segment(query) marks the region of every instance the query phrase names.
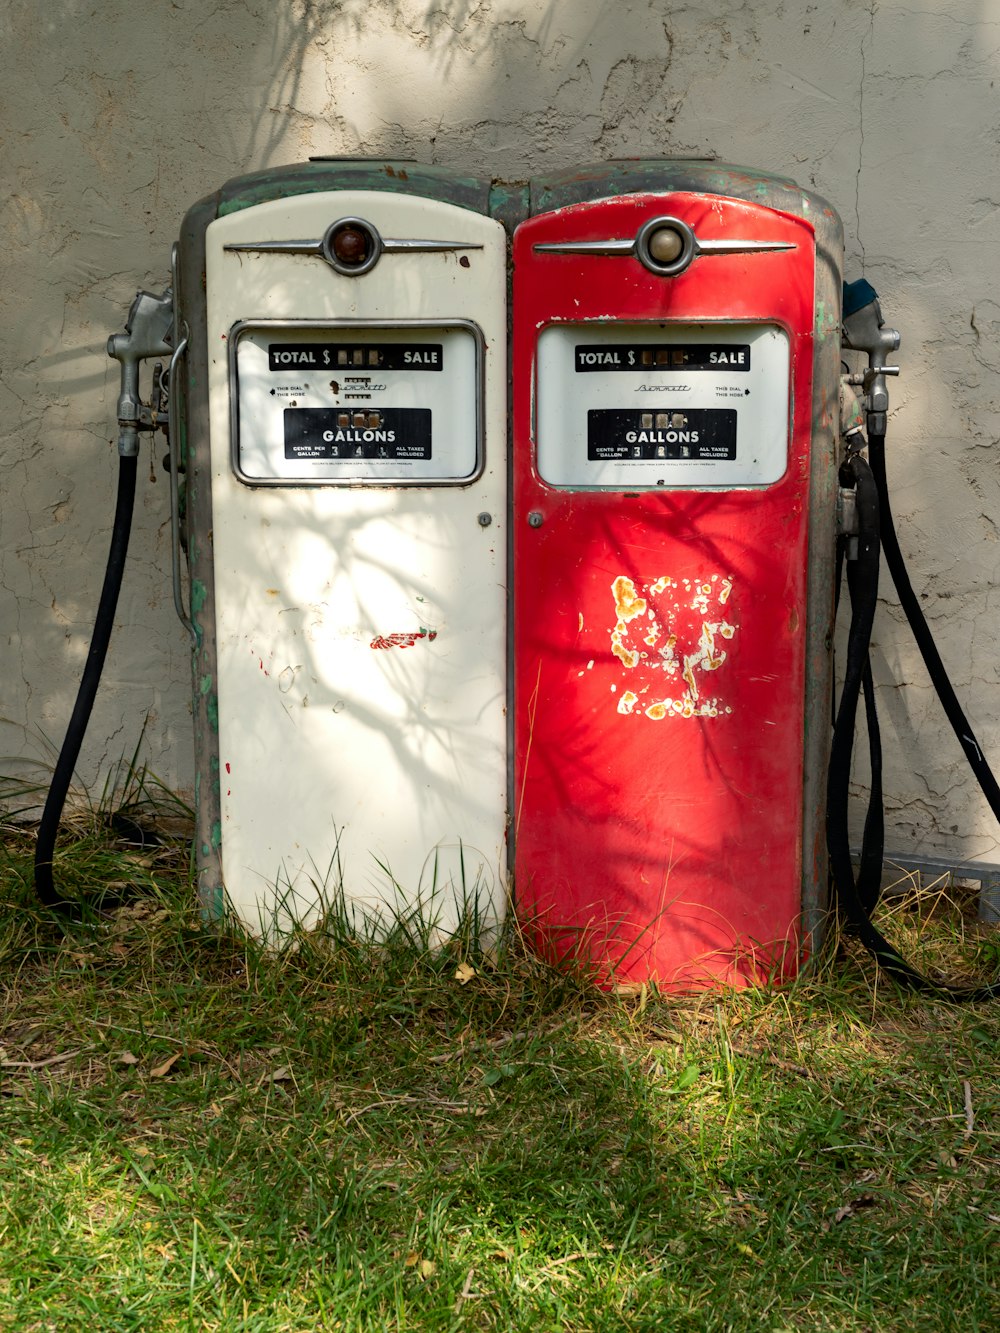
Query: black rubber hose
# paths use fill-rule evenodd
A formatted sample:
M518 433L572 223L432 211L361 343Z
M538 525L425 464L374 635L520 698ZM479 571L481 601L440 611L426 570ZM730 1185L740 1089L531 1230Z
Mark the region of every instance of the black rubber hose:
M869 799L863 834L856 890L864 909L870 915L880 899L884 852L884 803L882 781L882 751L876 699L868 650L862 676L869 747L870 777ZM843 534L837 540L835 570L834 618L838 615L845 562L852 607L855 611L870 598L872 617L877 599L878 571L878 517L877 490L871 485L865 498L866 484L863 479L859 502L868 505L866 513L858 516L863 520L862 526L873 525L874 540L862 552L860 542L856 560L846 561L849 537ZM857 487L853 457L842 464L839 479L842 487L852 489ZM837 726L837 703L834 695L832 725ZM864 563L864 571L859 571L859 563Z
M870 921L871 890L861 878L855 880L850 850L847 816L851 756L857 708L869 665L868 652L877 596L879 531L885 550L887 530L898 556L898 549L884 492L884 468L880 487L877 472L857 456L849 461L856 482L859 529L859 553L852 589L853 612L849 635L842 696L832 741L827 794L827 837L831 871L841 917L876 959L880 967L902 987L954 1002L985 1001L1000 997L1000 983L956 988L930 980L916 971ZM914 597L903 567L902 572L910 596ZM921 614L920 619L929 640L930 635ZM934 657L941 663L931 640Z
M856 487L858 523L857 553L849 583L852 596L852 612L844 669L844 681L831 744L827 789L827 836L831 873L842 917L860 934L868 912L860 900L851 857L848 818L851 765L858 707L866 675L870 673L869 649L877 602L879 567L879 498L868 464L856 454L847 463ZM865 869L877 864L877 877L881 876L882 847L878 846L863 860ZM867 881L861 892L867 900L873 896Z
M874 685L869 653L866 661L862 679L869 750L870 783L868 808L864 825L857 883L858 896L869 916L880 900L884 857L884 801L882 781L882 748ZM868 595L868 590L862 588L856 562L852 562L848 567L848 580L852 604L856 605Z
M79 917L80 905L64 897L54 882L52 858L63 809L98 689L112 631L126 560L133 515L138 459L132 456L120 458L116 507L105 577L87 659L73 711L48 792L37 836L34 863L34 883L38 898L46 906L68 916Z
M894 527L889 500L885 462L885 435L871 434L869 438L869 460L879 497L881 542L886 561L903 610L945 713L987 800L995 817L1000 821L1000 787L980 747L948 677L907 572Z

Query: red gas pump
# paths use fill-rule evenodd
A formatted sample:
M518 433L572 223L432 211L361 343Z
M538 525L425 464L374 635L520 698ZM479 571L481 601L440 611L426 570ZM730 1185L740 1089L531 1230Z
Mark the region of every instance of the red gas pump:
M556 957L576 955L604 977L681 986L754 981L793 973L825 915L824 772L828 742L842 233L830 206L788 182L705 163L616 163L531 185L532 214L514 237L515 880L520 915L534 941Z

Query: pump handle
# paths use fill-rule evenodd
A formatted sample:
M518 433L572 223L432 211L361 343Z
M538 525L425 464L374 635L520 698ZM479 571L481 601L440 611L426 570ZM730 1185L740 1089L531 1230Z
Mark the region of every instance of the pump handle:
M869 370L865 377L869 433L884 435L889 402L885 375L898 374L898 368L886 366L886 357L900 347L899 331L885 326L877 293L866 280L861 279L843 286L843 344L850 349L868 353Z
M150 357L171 356L173 351L173 291L168 287L159 297L147 291L138 291L126 319L125 332L109 336L107 347L108 355L121 363L121 386L117 410L119 428L118 449L121 457L138 456L139 432L164 426L162 412L156 419L139 398L139 361Z

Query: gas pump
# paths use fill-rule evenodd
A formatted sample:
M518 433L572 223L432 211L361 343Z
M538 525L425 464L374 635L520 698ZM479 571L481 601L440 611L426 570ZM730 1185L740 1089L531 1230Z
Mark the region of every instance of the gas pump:
M355 919L404 916L448 931L466 912L484 927L502 916L507 889L506 598L506 239L503 224L491 217L492 184L411 163L315 159L309 163L235 179L188 211L173 258L173 291L137 296L125 334L111 338L108 352L122 363L121 446L125 490L134 489L136 432L163 423L138 395L138 362L151 355L171 354L170 451L175 602L193 641L196 763L196 855L200 901L208 917L232 909L250 929L272 939L338 905ZM40 897L65 908L51 878L51 851L65 791L53 793L37 860ZM190 569L189 605L183 591L182 546ZM131 501L119 506L126 541ZM77 753L66 755L66 787Z
M506 890L506 628L505 232L489 214L491 185L415 164L321 160L237 179L188 212L177 255L178 310L190 338L184 365L186 510L197 681L198 873L202 903L215 916L228 904L251 928L269 935L310 921L329 904L342 900L372 916L420 913L446 930L466 908L485 922L502 914Z
M815 944L827 904L823 795L829 710L842 244L840 220L826 202L786 181L698 162L627 162L531 182L531 216L514 232L513 343L514 370L515 878L519 913L533 939L551 955L574 955L603 975L676 987L789 976Z

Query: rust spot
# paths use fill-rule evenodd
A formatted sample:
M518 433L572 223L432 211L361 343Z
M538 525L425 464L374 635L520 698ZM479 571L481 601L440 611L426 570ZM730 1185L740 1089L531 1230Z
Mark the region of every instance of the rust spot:
M695 579L664 576L638 585L621 575L612 584L618 620L610 634L612 654L629 670L638 669L634 697L631 690L615 705L620 713L631 713L640 697L650 692L653 670L675 678L682 691L678 698L654 696L642 710L652 721L670 717L714 717L733 711L716 697L708 697L703 691L706 673L719 671L729 656L722 643L733 639L739 627L720 617L716 620L709 619L711 603L719 606L731 593L732 579L715 574ZM643 627L633 640L628 621L644 615ZM648 602L670 589L678 600L670 602Z
M790 614L789 619L788 627L791 634L797 633L799 628L799 617L797 609L793 608Z
M625 647L624 640L627 622L642 614L646 610L647 604L645 599L638 596L634 583L630 578L622 575L615 578L611 586L612 593L615 599L616 625L611 635L611 646L613 654L629 669L635 669L641 657L638 652Z
M686 657L684 669L682 675L684 680L688 686L689 696L691 701L696 701L698 697L698 690L696 681L693 672L693 665L698 659L695 657Z
M459 260L459 264L464 268L470 268L470 260L468 256L462 255Z
M638 596L633 581L625 576L618 576L611 585L615 600L615 610L619 619L626 622L645 611L647 604L645 599Z
M639 653L628 649L623 645L622 639L625 632L625 626L623 621L619 620L618 624L611 637L611 645L614 656L618 658L626 668L633 669L639 664Z
M704 670L716 670L725 660L727 654L723 651L716 652L715 643L715 631L719 626L705 622L702 627L700 646L702 650L701 659L701 664Z

